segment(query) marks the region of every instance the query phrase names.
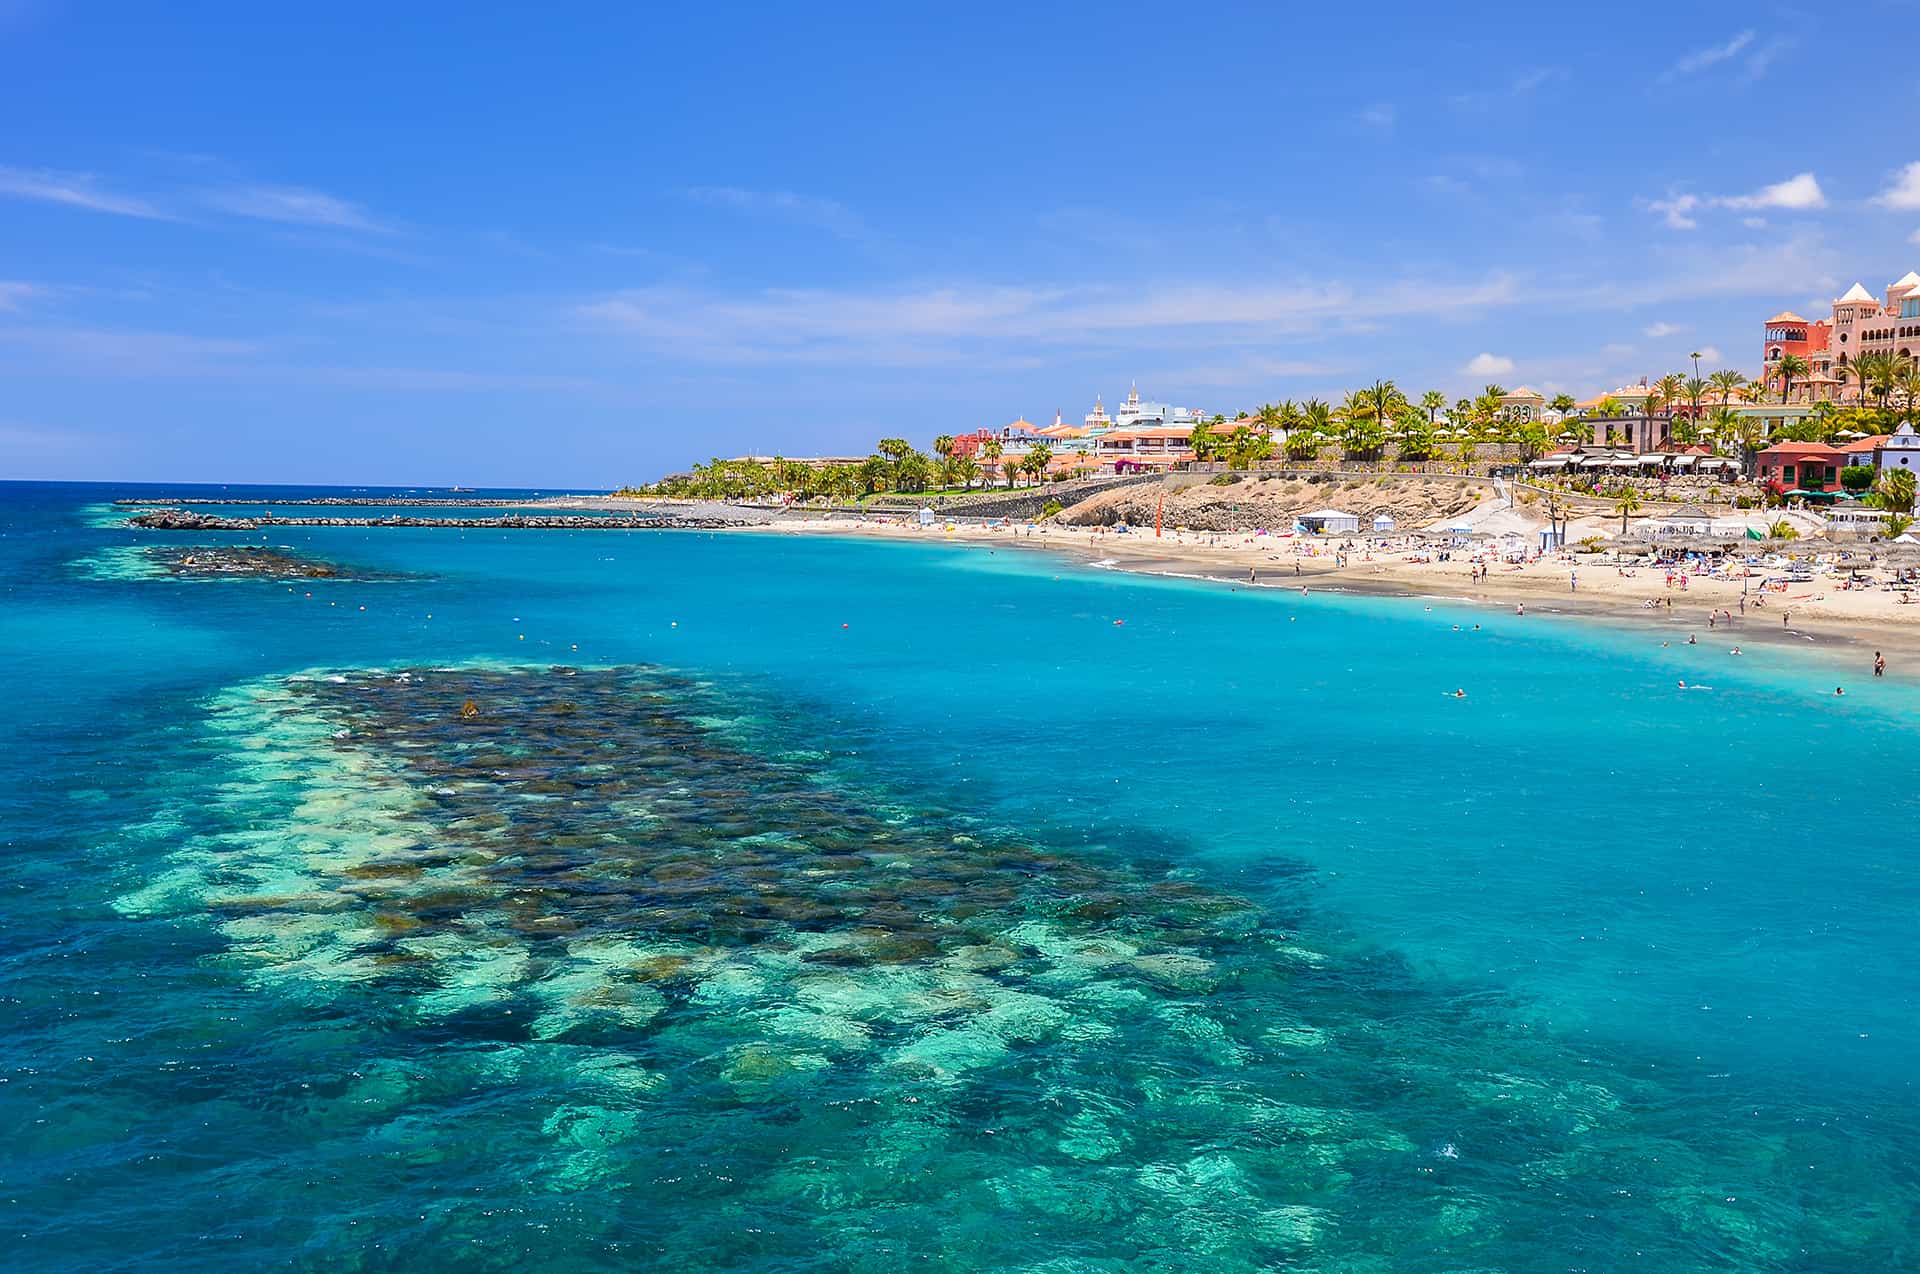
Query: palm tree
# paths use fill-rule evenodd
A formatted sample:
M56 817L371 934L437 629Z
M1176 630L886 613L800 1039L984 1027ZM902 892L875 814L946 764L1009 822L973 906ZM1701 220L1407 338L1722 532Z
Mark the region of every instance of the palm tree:
M1799 532L1787 519L1781 518L1772 523L1767 530L1768 538L1779 540L1791 540L1799 538Z
M1678 373L1669 373L1659 378L1654 384L1664 401L1671 406L1681 401L1686 392L1686 378Z
M1576 400L1569 394L1563 392L1555 396L1548 404L1554 411L1564 416L1575 408Z
M1014 486L1016 480L1022 469L1022 462L1015 458L1006 458L1001 465L1001 469L1006 478L1009 490Z
M944 459L952 458L955 442L954 436L942 434L936 437L933 442L932 446L935 453Z
M1261 406L1255 414L1254 418L1259 428L1269 435L1280 425L1280 412L1278 408L1269 402Z
M1622 515L1622 535L1626 534L1629 517L1640 510L1642 503L1640 496L1634 488L1628 487L1623 490L1614 505L1615 511Z
M1427 422L1430 429L1436 422L1438 413L1446 407L1446 399L1443 393L1437 390L1429 390L1422 395L1419 405L1427 414Z
M1776 365L1776 370L1781 379L1781 400L1783 404L1789 401L1789 395L1792 382L1797 377L1805 377L1809 372L1809 367L1805 360L1798 355L1785 354Z
M955 472L964 489L970 489L974 479L980 476L980 467L970 456L962 456L956 462Z
M912 446L906 440L897 438L884 438L878 443L876 449L879 453L890 465L889 483L895 489L900 489L902 466L904 461L913 450Z
M1742 389L1746 382L1744 374L1736 370L1724 369L1713 372L1707 379L1708 385L1719 393L1723 407Z
M1037 442L1030 447L1023 461L1023 468L1037 485L1048 470L1052 457L1050 446L1043 442Z
M1897 512L1905 513L1912 511L1916 490L1916 480L1912 469L1894 468L1886 471L1880 478L1878 495L1881 506Z
M1902 419L1910 423L1920 416L1920 366L1908 359L1900 368L1894 384L1905 400L1902 413Z
M1002 444L998 440L989 439L983 443L979 449L979 454L986 463L985 468L990 471L1003 454Z
M1188 437L1188 444L1198 462L1208 462L1217 454L1222 442L1220 436L1214 433L1210 422L1202 421L1195 424Z

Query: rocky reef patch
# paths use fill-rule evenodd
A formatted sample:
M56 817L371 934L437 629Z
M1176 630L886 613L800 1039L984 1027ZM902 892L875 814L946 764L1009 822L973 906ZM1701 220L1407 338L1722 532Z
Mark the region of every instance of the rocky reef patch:
M1699 1102L1674 1102L1660 1075L1530 1028L1518 1006L1493 991L1435 985L1389 954L1184 871L1051 848L1039 833L994 825L846 765L807 728L805 710L658 669L469 666L325 671L234 687L207 714L224 779L193 811L154 825L174 849L117 900L130 923L214 924L223 940L213 960L254 991L300 1005L320 1030L354 1021L368 1042L352 1074L302 1097L332 1139L362 1139L369 1165L477 1154L523 1165L528 1190L578 1196L555 1240L582 1252L641 1233L655 1267L1015 1270L1449 1270L1537 1267L1754 1269L1835 1268L1898 1239L1913 1199L1849 1205L1847 1158L1877 1151L1797 1120L1698 1120Z

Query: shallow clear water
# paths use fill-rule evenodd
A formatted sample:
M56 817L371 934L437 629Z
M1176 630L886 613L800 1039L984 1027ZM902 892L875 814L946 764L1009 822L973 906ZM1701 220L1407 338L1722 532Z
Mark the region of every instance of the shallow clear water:
M1829 664L1490 611L1136 579L1023 552L739 535L277 529L261 542L383 576L369 581L176 580L124 568L143 537L97 525L114 488L1 485L0 985L10 1027L0 1042L0 1201L14 1269L719 1269L1886 1270L1920 1265L1915 983L1908 956L1920 892L1908 828L1916 687Z

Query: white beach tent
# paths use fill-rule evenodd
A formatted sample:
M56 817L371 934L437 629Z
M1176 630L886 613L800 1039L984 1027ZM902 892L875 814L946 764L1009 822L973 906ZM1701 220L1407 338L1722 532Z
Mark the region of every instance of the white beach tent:
M936 520L934 512L930 507L923 506L918 512L918 522L922 528L932 527Z
M1371 524L1372 530L1377 533L1391 532L1396 529L1396 523L1393 517L1384 513L1374 515Z
M1324 509L1299 516L1299 520L1308 530L1328 534L1349 534L1358 532L1360 523L1358 515L1331 509Z

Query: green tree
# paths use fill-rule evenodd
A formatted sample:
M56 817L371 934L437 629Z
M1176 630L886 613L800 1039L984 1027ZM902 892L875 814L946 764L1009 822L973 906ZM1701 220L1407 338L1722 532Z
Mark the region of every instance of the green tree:
M1869 490L1873 485L1876 478L1876 469L1871 465L1848 465L1841 468L1839 476L1842 487L1847 491L1858 494Z
M1037 484L1042 480L1048 469L1052 458L1050 446L1043 442L1036 442L1028 450L1023 460L1022 467L1032 480Z
M1397 448L1399 458L1411 462L1422 462L1432 458L1436 450L1436 439L1430 416L1411 415L1401 423L1401 437ZM1422 408L1426 407L1424 396Z
M932 446L934 452L943 459L951 458L954 453L955 439L950 435L942 435L935 437Z
M955 476L965 489L971 489L974 480L982 475L979 464L969 456L962 456L955 461Z
M1623 490L1615 501L1614 508L1622 517L1622 536L1627 530L1629 517L1640 510L1642 506L1641 497L1635 489L1628 487Z
M1009 457L1003 460L1000 467L1006 479L1008 488L1012 488L1021 471L1021 462L1017 459Z
M1426 414L1429 431L1436 424L1438 413L1446 408L1446 399L1444 394L1437 390L1427 390L1421 397L1419 406Z
M1795 379L1804 377L1809 374L1808 364L1804 358L1793 354L1784 354L1774 368L1781 381L1781 403L1788 402L1792 384Z
M1879 504L1884 508L1897 512L1906 513L1913 509L1917 481L1912 470L1903 468L1887 469L1881 476L1878 485Z
M1883 525L1883 533L1887 539L1895 539L1910 529L1914 523L1913 517L1898 513L1891 513Z
M1737 370L1723 369L1714 371L1707 379L1708 386L1720 396L1722 406L1726 406L1741 394L1746 384L1746 376Z
M1773 522L1768 529L1768 538L1778 540L1793 540L1799 538L1799 532L1787 519L1781 518Z
M1906 423L1911 423L1920 418L1920 365L1916 365L1913 361L1907 360L1900 366L1896 379L1896 388L1904 397L1902 418Z
M1212 461L1224 445L1224 440L1214 432L1209 422L1203 421L1195 424L1189 435L1188 441L1197 461L1206 462Z

